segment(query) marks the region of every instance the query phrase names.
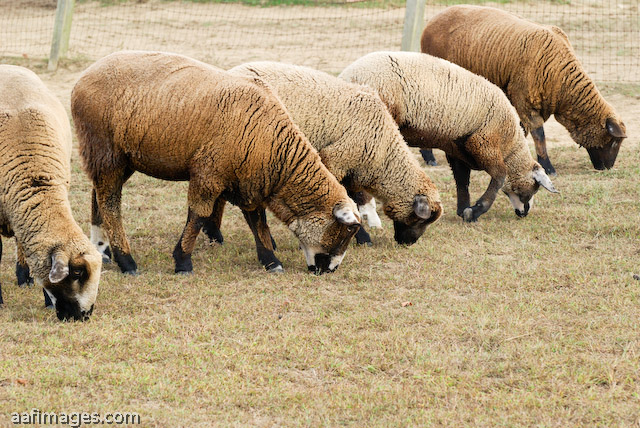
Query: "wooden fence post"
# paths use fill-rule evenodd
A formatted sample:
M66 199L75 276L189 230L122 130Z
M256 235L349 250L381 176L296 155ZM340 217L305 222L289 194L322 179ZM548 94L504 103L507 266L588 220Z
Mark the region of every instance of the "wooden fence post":
M73 11L75 0L57 0L57 6L55 18L53 36L48 66L48 70L52 71L57 69L59 58L66 53L68 49Z
M426 0L406 0L406 8L403 32L401 47L401 50L406 51L420 51L420 38L424 25L424 13Z

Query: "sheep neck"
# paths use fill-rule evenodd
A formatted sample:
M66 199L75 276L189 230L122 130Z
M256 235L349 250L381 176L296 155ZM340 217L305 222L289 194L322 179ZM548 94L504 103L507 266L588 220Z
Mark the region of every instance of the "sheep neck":
M338 200L335 194L335 189L340 187L337 182L331 183L332 176L322 164L317 156L312 156L308 154L292 160L291 164L296 165L288 176L283 176L280 182L267 202L270 209L281 221L288 225L296 218L306 216L311 212L316 211L328 206L332 207Z
M558 89L557 102L555 110L555 116L563 125L569 121L575 128L591 122L596 118L600 117L606 109L606 103L592 80L586 73L578 61L575 60L566 66L569 70Z
M26 188L16 194L15 203L10 204L10 221L17 241L21 243L30 268L36 277L43 277L47 275L50 265L48 258L53 248L60 246L74 239L82 233L72 216L66 191L61 191L60 186L38 186L40 187Z

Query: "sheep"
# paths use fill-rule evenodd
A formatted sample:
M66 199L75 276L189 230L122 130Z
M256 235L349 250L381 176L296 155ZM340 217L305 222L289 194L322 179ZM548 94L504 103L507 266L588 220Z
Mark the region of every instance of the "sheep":
M101 257L73 218L68 198L70 179L70 159L72 147L71 131L68 117L62 105L33 72L18 66L0 65L0 156L3 160L0 171L3 178L0 182L0 235L15 238L18 250L18 265L17 269L19 284L31 282L30 273L38 286L42 287L60 319L87 320L92 313L97 295L101 269Z
M548 174L555 174L555 170L548 157L543 123L553 114L558 122L566 128L575 142L587 150L594 168L600 170L613 168L622 141L626 136L626 127L611 105L607 103L577 58L565 33L558 27L537 24L496 8L472 6L452 6L432 18L422 33L421 42L422 52L446 59L488 79L502 89L516 109L526 134L531 133L535 143L538 160Z
M104 57L84 71L72 91L71 106L84 168L93 184L92 199L92 226L94 243L106 245L102 231L104 221L111 253L123 273L136 274L138 270L122 225L120 206L122 186L135 171L166 180L188 180L188 220L173 254L177 272L192 272L191 255L200 226L198 219L209 217L218 198L223 198L251 214L266 206L299 238L309 269L318 273L334 271L341 262L349 242L359 227L359 217L355 203L348 197L346 191L322 164L317 153L299 130L278 98L258 79L242 78L185 56L160 52L122 51ZM261 238L251 219L247 219L257 241Z
M349 83L323 72L305 67L273 62L252 62L228 70L231 74L260 79L268 84L282 101L301 130L318 151L324 164L346 188L352 198L362 198L359 191L366 190L384 202L384 211L394 222L396 241L401 244L412 245L423 233L427 225L435 221L442 213L440 197L433 183L418 165L405 144L396 124L388 113L384 104L371 89ZM374 224L377 217L373 198L361 199L359 204ZM264 265L269 271L281 271L281 265L273 253L262 257L271 265ZM217 208L214 220L208 222L208 230L219 230L222 206ZM356 237L358 244L371 244L370 236L361 228ZM258 219L266 219L264 212Z
M551 192L557 192L551 181L540 165L532 159L527 146L524 134L518 123L516 112L500 89L483 78L447 61L421 53L405 52L375 52L360 58L346 68L339 76L348 81L371 86L377 91L398 124L402 134L409 145L421 148L438 148L445 152L453 173L457 189L457 214L467 222L475 221L490 208L500 187L508 195L517 215L522 218L528 214L534 194L541 185ZM468 188L471 169L485 170L491 177L490 185L475 205L471 206Z

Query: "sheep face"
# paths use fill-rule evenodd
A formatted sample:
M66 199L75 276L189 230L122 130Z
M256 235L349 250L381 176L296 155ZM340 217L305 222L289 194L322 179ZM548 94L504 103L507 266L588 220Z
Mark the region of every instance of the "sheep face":
M526 217L533 204L533 198L535 194L541 186L553 193L559 193L554 186L541 165L535 162L533 168L527 173L522 176L516 177L508 176L505 184L502 189L504 193L508 196L517 217Z
M300 241L300 245L305 257L309 271L319 274L335 271L343 259L350 241L360 227L360 218L355 204L350 200L336 204L329 216L319 217L317 212L298 218L288 225Z
M385 214L393 220L394 226L394 238L398 244L405 245L412 245L421 237L428 225L436 221L442 215L442 205L439 200L430 203L427 197L423 195L416 195L413 200L413 204L395 204L389 203L385 204L384 209Z
M610 169L614 166L622 141L626 137L626 128L623 122L613 118L609 118L603 123L592 122L585 126L580 126L573 123L564 122L561 117L557 120L568 129L573 139L581 146L585 147L588 153L594 168L598 170Z
M87 320L92 313L97 294L102 262L101 255L92 247L89 252L75 257L70 260L63 252L55 252L52 256L52 266L48 278L37 280L47 293L55 307L57 316L61 320L67 320L72 319L82 321Z

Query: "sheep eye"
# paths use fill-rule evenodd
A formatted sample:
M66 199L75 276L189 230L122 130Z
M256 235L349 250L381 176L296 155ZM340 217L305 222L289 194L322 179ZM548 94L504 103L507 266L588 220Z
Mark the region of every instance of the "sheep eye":
M82 275L83 271L82 269L72 269L71 274L72 279L80 279Z

